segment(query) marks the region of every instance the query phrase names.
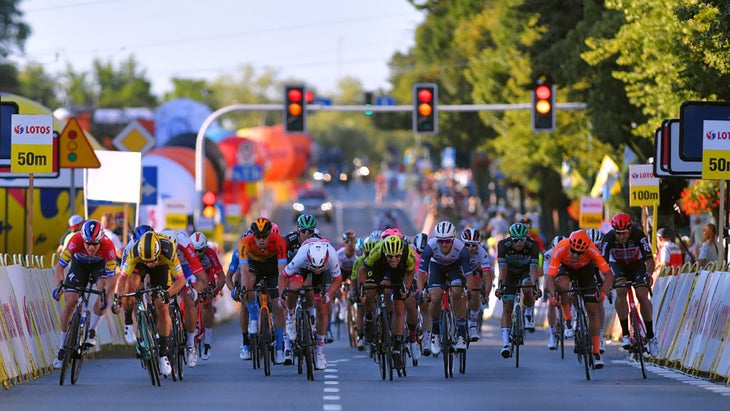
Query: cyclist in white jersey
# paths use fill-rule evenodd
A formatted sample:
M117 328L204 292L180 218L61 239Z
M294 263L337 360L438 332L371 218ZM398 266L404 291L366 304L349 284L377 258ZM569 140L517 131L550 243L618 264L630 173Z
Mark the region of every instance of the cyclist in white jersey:
M465 280L465 274L471 270L470 257L467 247L460 239L454 238L456 230L454 225L447 221L441 221L436 225L434 238L429 239L422 255L419 273L428 273L428 294L431 299L429 307L432 319L431 330L431 342L430 353L436 354L440 353L440 315L442 303L443 292L446 286L456 286L449 289L450 304L456 317L457 333L457 341L454 347L457 351L466 349L466 341L467 333L466 314L467 308L464 290Z
M470 258L470 271L465 273L468 287L470 295L468 301L469 314L468 323L468 329L469 339L473 342L479 341L479 331L477 328L477 320L479 315L481 315L481 300L480 296L483 280L485 283L486 295L488 296L491 291L492 279L492 270L486 250L480 246L481 236L478 230L471 228L466 228L461 232L460 237L464 243L469 252Z

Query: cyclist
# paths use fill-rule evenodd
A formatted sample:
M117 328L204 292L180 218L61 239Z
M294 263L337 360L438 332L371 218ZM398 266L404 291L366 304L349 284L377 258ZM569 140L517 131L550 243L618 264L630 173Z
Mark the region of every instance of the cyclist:
M567 237L560 235L556 235L551 242L551 248L545 251L544 255L543 272L544 270L545 281L543 291L543 301L546 301L550 296L550 292L549 294L547 281L553 281L552 277L548 277L548 269L553 250L558 243ZM549 333L548 348L551 350L557 350L557 343L555 331L556 315L552 305L547 312L547 319L549 327ZM566 337L572 337L572 327L570 336L565 331Z
M284 237L286 241L287 258L287 262L291 261L303 242L310 238L315 237L319 238L317 230L317 220L312 214L302 214L297 219L297 230L289 233Z
M592 243L600 250L602 250L602 245L604 236L598 229L594 228L587 228L585 230ZM604 342L604 333L605 311L603 303L599 303L597 307L598 311L599 318L601 319L600 330L601 339L600 348L600 352L602 355L605 351ZM596 280L596 284L599 289L603 285L603 279L595 266L594 268L594 273Z
M105 236L101 223L96 220L87 220L81 227L69 240L60 257L58 263L54 268L55 279L59 285L63 283L73 287L84 288L90 283L95 283L98 279L97 289L104 289L106 281L112 281L116 273L116 250L111 240ZM65 303L60 318L61 323L60 348L57 356L53 361L53 367L60 370L65 354L65 349L64 345L72 314L76 307L79 296L77 291L57 288L53 292L53 297L57 302L60 298L62 290L65 296ZM95 345L95 330L106 310L108 299L98 298L93 307L90 320L90 328L88 344ZM68 266L68 275L64 277L64 271Z
M157 332L159 336L160 349L159 358L160 373L166 376L171 374L171 367L167 356L168 348L168 341L171 329L171 322L169 312L169 298L178 294L185 284L185 278L174 243L164 235L159 235L152 231L147 231L135 243L123 262L120 273L127 278L124 293L132 293L139 288L145 276L149 275L149 282L152 287L160 286L167 287L164 293L153 300L157 319ZM126 310L133 309L134 302L133 298L126 298L121 301Z
M215 249L208 244L206 236L200 232L195 232L189 237L196 254L202 265L207 275L207 287L208 297L203 302L203 321L204 325L203 348L201 354L201 358L205 360L209 359L210 355L212 335L212 330L215 310L212 304L213 298L219 294L225 284L225 279L221 262Z
M133 229L131 234L132 238L132 241L128 242L122 253L121 262L125 261L127 256L133 248L137 240L145 233L149 231L153 231L152 227L148 225L139 225ZM136 337L134 331L132 308L128 309L124 308L124 335L125 339L128 344L136 344ZM121 272L116 284L114 293L115 297L114 299L116 302L116 295L121 293L126 287L126 275ZM112 312L116 312L115 306Z
M294 257L286 266L279 279L279 289L299 290L303 285L314 287L319 291L315 293L311 291L307 293L307 300L310 307L314 306L316 311L316 332L315 369L322 370L326 368L327 364L324 352L325 336L327 329L330 300L341 285L341 273L336 251L327 239L311 238L303 243ZM294 314L296 303L295 298L286 298L287 317L286 322L286 331L290 340L295 340L297 336ZM281 304L281 300L277 301Z
M428 294L431 299L429 305L431 320L431 349L429 354L424 350L424 355L438 354L441 350L439 337L440 331L440 314L444 287L450 285L449 296L451 306L456 317L457 335L457 340L453 347L457 350L466 350L467 326L466 321L467 309L464 288L465 282L464 273L471 271L470 258L468 250L460 239L455 238L456 228L450 221L440 221L435 228L435 236L429 240L421 256L421 262L419 268L419 275L428 273Z
M374 247L359 269L358 277L361 284L372 284L389 285L394 288L385 291L386 302L390 302L392 297L392 319L390 324L393 336L393 356L394 368L403 368L403 359L400 354L405 320L405 302L411 288L416 268L416 253L410 246L406 246L402 238L397 235L388 235ZM365 326L370 329L374 328L373 319L377 290L373 289L365 289ZM408 329L415 329L415 324Z
M188 236L184 231L178 231L167 229L160 233L169 238L176 248L177 256L186 279L186 285L181 295L182 299L183 321L184 327L187 335L185 359L186 363L189 367L195 367L197 364L197 351L195 348L195 339L197 318L196 311L197 292L203 291L208 281L206 272L197 256Z
M415 279L416 287L416 291L418 298L418 309L421 313L422 325L422 345L421 350L423 355L427 356L431 356L431 319L429 305L429 299L418 290L425 290L428 279L428 274L419 272ZM419 257L419 262L418 266L420 267L420 260L429 239L427 233L419 233L414 236L413 240L413 246Z
M650 354L655 355L657 351L657 344L652 322L653 308L652 303L649 297L649 289L652 283L651 275L654 271L655 265L649 240L642 230L632 224L631 217L625 213L617 213L611 220L612 229L604 238L602 253L615 274L615 285L622 285L627 281L631 281L634 285L636 297L640 305L640 310L645 325L647 337L647 348ZM631 348L631 342L629 338L627 288L616 288L615 310L622 330L621 346L625 349Z
M564 291L570 288L570 280L577 280L579 288L593 288L600 291L594 292L584 292L583 297L589 321L589 331L592 338L594 365L595 369L601 369L604 365L600 352L600 327L602 323L597 305L603 301L606 295L610 290L614 280L614 274L609 265L592 242L584 230L578 230L571 233L568 239L561 240L553 250L548 271L548 275L554 278L554 282L547 281L551 295L556 295L554 290ZM596 286L594 271L594 263L604 278L604 282L599 290ZM562 299L562 308L567 322L571 319L568 299Z
M503 346L500 352L503 358L509 358L511 354L510 338L512 313L514 306L515 295L518 291L516 286L521 285L526 286L535 285L537 280L537 269L539 257L539 246L535 240L528 235L528 227L522 223L514 223L508 228L509 236L497 242L497 258L499 269L499 286L495 293L496 297L502 300L503 307L501 319L501 331ZM534 331L534 308L535 298L539 296L539 291L531 288L522 288L525 330ZM536 290L538 295L534 295Z
M258 302L255 298L254 285L263 280L271 299L276 300L279 296L277 285L278 278L286 263L286 241L282 236L272 233L272 222L267 218L259 217L250 226L252 233L242 238L238 243L240 283L245 302L248 312L248 323L247 330L249 334L256 334L258 330L258 317L260 309ZM274 314L274 330L276 337L274 362L280 364L284 362L283 334L284 318L283 308L278 304L273 304L272 310ZM238 277L234 274L226 277L226 283L229 289L235 289L235 284L239 284ZM244 359L250 358L250 353L246 344L241 346L240 358ZM242 327L242 333L247 332Z
M478 341L480 336L477 326L478 316L482 315L481 308L481 298L482 284L484 283L487 296L491 291L491 285L493 280L491 268L486 250L480 246L481 238L480 232L473 228L466 228L460 234L460 238L464 243L469 253L471 270L466 273L467 286L469 290L468 305L469 310L468 327L468 331L469 339L473 342Z
M248 309L246 308L246 304L240 304L239 319L240 327L242 331L242 337L243 343L240 352L240 360L250 360L251 358L249 347L250 340L248 332ZM238 285L239 257L239 252L238 248L234 248L225 278L235 278L234 282ZM240 291L237 287L229 288L232 299L240 302ZM241 235L241 239L253 233L250 229Z

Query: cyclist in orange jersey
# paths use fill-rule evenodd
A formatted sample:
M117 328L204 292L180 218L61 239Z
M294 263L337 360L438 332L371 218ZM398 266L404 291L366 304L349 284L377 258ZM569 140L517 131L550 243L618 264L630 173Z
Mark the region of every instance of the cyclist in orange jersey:
M553 250L548 271L548 275L554 278L554 282L547 281L551 295L556 295L554 290L563 291L570 289L570 281L576 279L580 288L595 288L594 264L604 277L604 281L598 293L587 291L583 292L583 297L589 320L589 329L593 343L594 368L598 369L603 368L604 364L600 352L600 328L603 320L599 317L598 303L602 302L612 286L614 278L613 271L605 260L596 246L592 242L585 231L579 230L572 232L570 237L559 242ZM571 316L568 298L562 298L562 307L565 319L569 321Z

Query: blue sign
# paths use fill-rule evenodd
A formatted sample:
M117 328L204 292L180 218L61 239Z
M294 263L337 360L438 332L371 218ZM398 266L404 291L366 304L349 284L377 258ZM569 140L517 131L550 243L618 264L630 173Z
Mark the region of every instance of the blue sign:
M391 96L378 96L376 99L376 105L381 106L391 106L395 105L395 101L393 97Z
M142 169L141 196L141 205L157 205L158 189L158 170L157 166L143 166Z
M332 104L332 100L327 98L315 98L314 100L313 98L312 104L316 105L331 106Z
M232 171L231 181L238 182L256 182L261 180L263 176L263 170L261 166L253 164L255 165L239 165L233 166Z

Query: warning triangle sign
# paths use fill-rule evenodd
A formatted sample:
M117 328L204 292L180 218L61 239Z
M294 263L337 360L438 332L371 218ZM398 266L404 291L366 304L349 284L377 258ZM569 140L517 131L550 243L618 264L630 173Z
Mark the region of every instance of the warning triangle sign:
M60 168L100 168L101 165L84 132L75 118L71 117L59 137L60 163Z

